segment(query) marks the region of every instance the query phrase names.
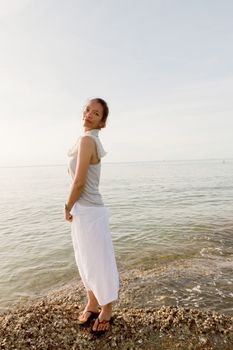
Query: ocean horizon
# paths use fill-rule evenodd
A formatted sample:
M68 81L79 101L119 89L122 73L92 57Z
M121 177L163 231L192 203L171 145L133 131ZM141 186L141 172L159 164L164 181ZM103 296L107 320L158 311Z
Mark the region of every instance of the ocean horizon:
M233 158L225 157L221 157L223 158L203 158L183 159L169 159L151 160L147 160L127 161L111 161L113 162L106 161L102 161L102 164L114 164L118 163L122 164L131 163L152 163L169 162L167 163L176 162L174 163L181 162L199 162L206 161L211 162L220 161L224 162L229 161L233 161ZM6 168L25 167L37 167L58 166L65 166L66 168L67 163L49 163L45 164L29 164L9 165L0 165L0 168Z

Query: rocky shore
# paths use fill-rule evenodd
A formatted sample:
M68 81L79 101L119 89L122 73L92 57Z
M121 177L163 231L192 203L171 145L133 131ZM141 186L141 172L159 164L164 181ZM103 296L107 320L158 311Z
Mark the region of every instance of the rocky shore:
M131 275L121 274L121 291L119 300L114 306L114 318L110 330L104 335L98 337L90 333L90 327L82 327L77 324L77 317L82 310L85 300L85 294L81 283L78 279L56 291L48 293L44 296L14 307L0 315L0 349L31 350L96 349L142 349L171 350L175 349L184 350L233 350L233 316L225 315L211 311L172 305L163 305L157 306L153 305L152 297L156 292L151 285L141 289L136 281L144 276L135 270Z

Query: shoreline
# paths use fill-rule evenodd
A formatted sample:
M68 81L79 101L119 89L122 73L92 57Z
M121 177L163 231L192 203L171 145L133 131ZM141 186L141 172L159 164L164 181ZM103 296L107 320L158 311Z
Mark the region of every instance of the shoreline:
M214 311L204 310L200 308L187 307L172 305L163 305L162 300L160 305L155 305L153 299L156 291L152 284L146 282L146 276L156 277L153 269L149 270L134 270L134 273L121 273L121 286L119 298L114 304L113 311L114 321L110 331L98 338L90 333L90 328L80 327L76 321L79 314L83 308L85 300L85 292L80 280L76 279L58 289L50 291L45 295L15 305L0 315L0 349L15 349L19 350L34 349L38 350L47 349L108 349L112 348L127 349L170 349L231 350L233 342L233 315L225 315ZM139 280L145 282L140 285Z
M135 306L139 308L150 307L157 308L162 305L166 305L186 307L194 307L201 310L214 311L227 315L233 315L232 285L228 268L232 266L233 261L230 257L220 261L217 259L215 260L204 257L189 257L185 256L174 260L167 259L162 261L144 259L143 261L135 261L128 265L118 262L118 269L120 278L123 282L123 287L126 284L130 286L130 291L120 286L119 300L125 300L121 307L128 307L127 300L131 299L132 295L131 290L135 293L134 300ZM26 292L18 295L18 300L12 299L3 299L0 309L0 315L8 310L12 310L13 308L45 296L53 292L58 293L64 288L69 288L70 284L74 286L81 281L76 266L72 273L67 276L61 276L60 280L56 279L55 283L51 283L47 286ZM223 281L223 285L221 282L220 277Z

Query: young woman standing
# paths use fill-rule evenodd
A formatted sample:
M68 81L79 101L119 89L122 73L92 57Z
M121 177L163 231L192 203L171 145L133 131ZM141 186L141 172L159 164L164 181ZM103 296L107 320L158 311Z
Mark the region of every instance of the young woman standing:
M87 303L79 319L79 324L87 324L90 320L95 319L92 329L93 333L102 333L108 330L112 315L112 302L118 298L119 282L119 278L108 220L108 214L100 193L98 188L99 186L101 166L101 159L106 153L104 150L99 138L99 131L106 126L106 122L108 115L108 105L103 99L95 98L88 101L84 111L82 120L83 126L83 135L79 138L77 143L73 149L68 152L69 157L68 170L72 178L72 183L69 195L65 205L65 219L71 223L71 232L76 262L78 267L80 276L87 292Z

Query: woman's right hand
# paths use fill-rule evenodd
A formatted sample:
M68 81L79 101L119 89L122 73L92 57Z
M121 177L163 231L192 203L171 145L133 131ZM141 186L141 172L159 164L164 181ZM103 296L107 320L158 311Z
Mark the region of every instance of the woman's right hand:
M70 221L68 222L72 222L73 217L71 213L66 209L64 209L64 214L65 220Z

